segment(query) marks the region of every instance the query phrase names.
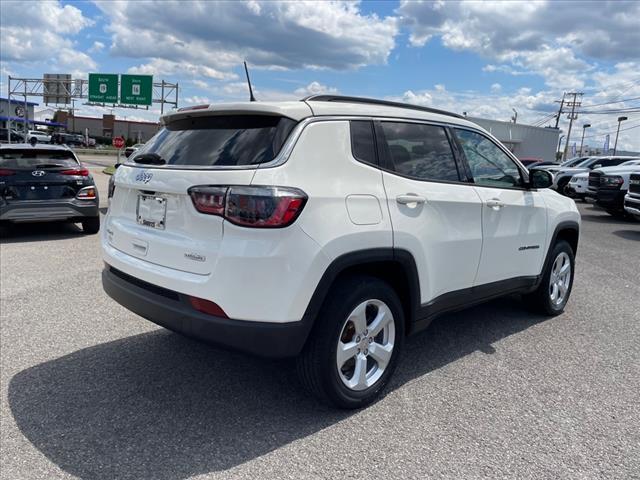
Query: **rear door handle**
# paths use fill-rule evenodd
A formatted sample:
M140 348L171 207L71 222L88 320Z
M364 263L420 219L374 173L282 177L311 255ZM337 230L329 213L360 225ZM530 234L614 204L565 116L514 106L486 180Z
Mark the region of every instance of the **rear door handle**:
M498 199L488 199L485 204L486 206L495 210L498 210L506 206L503 202Z
M396 199L397 203L405 205L414 203L417 204L423 204L426 202L426 198L413 194L407 194L403 195L400 195L396 197Z

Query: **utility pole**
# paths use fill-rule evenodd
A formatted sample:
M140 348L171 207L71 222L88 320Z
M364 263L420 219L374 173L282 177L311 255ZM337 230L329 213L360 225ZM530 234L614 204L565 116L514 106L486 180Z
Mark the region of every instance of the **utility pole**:
M581 106L581 102L577 100L578 96L582 97L583 93L581 92L572 92L567 94L573 97L573 101L567 103L567 107L571 107L571 112L568 117L570 121L563 156L563 161L567 161L568 150L570 139L572 127L573 120L577 119L578 114L574 112L576 108Z
M563 109L566 92L564 92L563 95L563 97L561 101L555 101L555 103L560 103L560 107L556 116L555 128L557 129L559 124L559 120Z

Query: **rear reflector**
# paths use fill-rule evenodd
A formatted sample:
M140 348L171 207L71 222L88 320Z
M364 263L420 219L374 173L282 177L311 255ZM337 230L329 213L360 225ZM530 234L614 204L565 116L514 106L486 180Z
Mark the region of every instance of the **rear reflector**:
M0 176L11 176L16 174L17 173L13 170L7 169L0 169Z
M217 317L228 318L225 312L217 304L213 302L208 300L195 297L189 296L189 300L193 308L198 311Z
M63 175L84 176L89 176L89 172L88 169L84 168L79 168L81 169L71 169L60 171L59 173Z
M202 213L220 216L232 223L241 226L255 228L281 228L292 224L300 214L307 200L306 194L299 189L284 187L242 186L197 186L188 190L196 209Z

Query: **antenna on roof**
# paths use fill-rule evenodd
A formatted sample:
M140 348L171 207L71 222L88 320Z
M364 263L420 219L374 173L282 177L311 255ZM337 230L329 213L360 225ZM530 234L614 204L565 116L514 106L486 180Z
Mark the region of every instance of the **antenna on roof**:
M248 85L249 89L250 97L250 101L252 102L256 101L255 97L254 97L251 83L249 75L246 61L244 61L244 67L246 75Z

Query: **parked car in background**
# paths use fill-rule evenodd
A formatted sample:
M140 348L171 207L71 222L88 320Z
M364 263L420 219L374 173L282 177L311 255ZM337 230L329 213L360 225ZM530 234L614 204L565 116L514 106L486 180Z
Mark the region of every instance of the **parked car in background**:
M539 158L529 157L522 157L524 158L519 158L520 162L527 168L531 165L537 163L543 162L543 159Z
M10 136L10 141L13 143L24 143L24 136L12 129L10 130L6 128L0 128L0 142L5 143L9 142L9 134Z
M579 157L574 157L563 162L559 164L547 165L541 165L539 166L533 165L529 168L530 172L533 169L539 169L543 170L548 171L554 174L561 169L566 168L571 168L588 159L588 156L583 156Z
M568 196L574 198L578 198L584 200L588 185L589 176L589 172L584 172L573 175L569 183L565 188L564 193Z
M162 117L163 129L116 170L111 200L103 231L103 285L107 294L133 312L169 329L225 346L270 357L297 357L297 369L303 385L323 402L343 408L360 408L379 397L396 367L406 334L424 329L437 315L508 294L523 293L526 303L548 316L562 313L571 293L581 217L574 202L549 189L553 175L540 170L531 174L492 134L457 114L412 105L368 99L320 95L297 102L249 102L173 112Z
M47 143L51 143L52 137L51 135L45 132L38 130L30 130L27 134L26 142Z
M624 205L625 198L629 185L630 175L634 173L640 173L640 158L614 167L607 167L595 169L589 173L588 188L584 199L596 202L598 206L603 207L609 214L618 216L625 214Z
M545 169L545 167L553 167L558 166L558 162L545 161L542 161L527 165L528 170L537 169L535 168L541 169Z
M589 157L585 160L574 167L567 168L563 167L555 173L554 171L554 182L552 188L562 194L565 194L565 189L572 177L576 174L590 171L597 168L616 166L626 161L634 159L636 157L624 156L600 156L596 157Z
M97 233L99 229L98 191L89 170L83 167L74 153L67 146L33 146L29 144L2 144L0 148L0 219L1 223L21 222L65 221L82 224L83 231L90 234Z
M627 193L624 200L624 208L626 213L640 222L640 173L631 173L629 179L629 184Z
M124 153L126 158L130 157L130 156L144 146L144 143L140 143L127 147L126 146Z

